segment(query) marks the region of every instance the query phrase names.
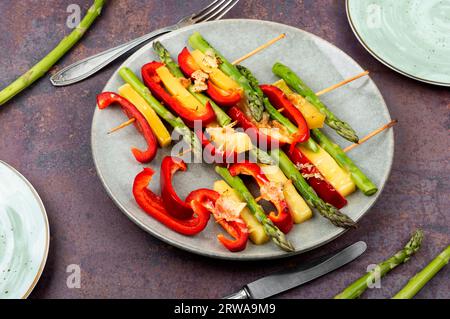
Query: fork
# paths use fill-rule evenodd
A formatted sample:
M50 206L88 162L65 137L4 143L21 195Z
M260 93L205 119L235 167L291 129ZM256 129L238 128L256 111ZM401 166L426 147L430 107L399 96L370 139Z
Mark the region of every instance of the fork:
M182 18L179 22L174 25L162 28L126 43L120 45L79 61L62 69L50 78L51 83L55 86L65 86L79 82L93 75L120 57L143 44L156 38L162 35L196 23L204 22L212 20L217 20L221 18L236 5L239 0L215 0L200 11L189 16Z

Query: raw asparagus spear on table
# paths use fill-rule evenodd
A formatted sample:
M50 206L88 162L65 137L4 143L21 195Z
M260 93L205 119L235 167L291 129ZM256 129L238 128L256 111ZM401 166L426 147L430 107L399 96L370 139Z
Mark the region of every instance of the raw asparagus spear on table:
M202 147L199 141L194 133L184 123L181 118L175 116L168 110L156 99L153 96L149 90L140 80L133 72L131 69L124 67L119 72L119 74L125 82L131 85L145 100L155 111L157 114L173 127L176 131L180 133L185 141L190 145L196 159L202 157Z
M219 67L223 72L229 76L234 80L240 84L244 91L248 101L249 108L255 120L259 122L262 118L264 107L264 102L262 98L257 94L249 83L247 79L240 73L238 69L216 50L202 37L200 33L196 32L189 37L189 44L195 49L199 50L205 54L208 52L213 52L220 61Z
M354 143L357 143L359 139L356 133L349 124L341 120L332 112L328 108L306 84L287 66L281 63L275 63L272 69L274 74L281 78L295 91L301 95L318 109L322 113L326 116L325 123L336 131L340 135L346 139Z
M434 277L443 267L447 265L450 259L450 246L446 246L448 247L443 251L434 259L421 271L414 276L392 299L410 299L414 297L423 287L426 283Z
M242 200L245 200L249 209L256 218L263 226L266 233L274 242L278 246L282 249L286 251L291 252L295 250L293 246L285 236L283 232L280 231L266 215L263 209L256 201L243 182L238 176L234 177L231 175L227 168L218 166L216 166L215 170L237 193L240 196Z
M323 201L306 181L297 168L283 151L278 149L279 150L272 150L270 154L278 164L281 169L288 179L292 180L294 185L311 208L316 208L322 216L328 219L336 226L346 228L356 227L355 222L349 217L341 212L333 206Z
M325 151L326 151L335 159L338 164L347 170L350 174L352 179L356 185L365 195L369 196L375 194L378 190L375 184L359 169L340 147L336 144L331 141L323 132L318 129L313 129L311 133L313 137Z
M406 263L420 248L423 238L423 232L420 230L416 230L409 242L408 242L404 248L388 259L377 265L375 269L367 273L354 282L340 293L333 298L338 299L353 299L357 298L367 289L369 284L382 277L390 271L403 263Z
M4 104L15 96L21 92L47 73L55 63L71 49L82 37L100 14L105 3L105 0L95 0L91 7L88 10L84 18L80 22L78 26L66 37L45 57L7 87L0 91L0 105Z

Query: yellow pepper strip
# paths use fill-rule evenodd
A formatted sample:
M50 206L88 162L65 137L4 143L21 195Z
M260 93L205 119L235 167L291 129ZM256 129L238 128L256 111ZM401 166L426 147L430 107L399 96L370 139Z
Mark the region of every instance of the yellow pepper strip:
M241 88L239 84L220 70L218 67L211 67L205 63L205 54L198 50L195 50L190 53L194 60L198 65L204 72L208 73L211 80L215 85L222 89L226 91L231 91L240 90Z
M125 98L133 104L143 115L148 122L151 128L157 139L160 146L163 147L168 146L171 142L171 138L170 134L164 125L162 121L148 103L127 83L122 86L118 89L120 95Z
M315 153L311 151L303 146L300 147L302 152L317 168L323 176L341 195L345 197L349 195L354 192L356 187L349 173L336 163L336 162L323 148L319 146L319 151Z
M191 110L195 110L201 113L205 110L205 106L199 101L181 84L180 80L173 75L167 67L162 66L155 70L157 74L160 78L168 92L174 97L185 107Z
M284 92L288 98L294 105L300 111L304 117L310 129L319 128L323 127L326 116L319 111L319 110L302 96L292 91L289 87L284 80L280 80L272 84Z

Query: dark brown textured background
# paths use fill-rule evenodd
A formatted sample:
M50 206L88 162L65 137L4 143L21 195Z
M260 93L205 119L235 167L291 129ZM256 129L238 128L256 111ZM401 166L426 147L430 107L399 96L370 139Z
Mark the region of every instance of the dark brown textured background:
M90 147L90 129L96 94L100 92L115 66L80 84L56 89L44 78L0 109L0 158L14 166L30 180L39 192L47 208L51 229L51 243L48 261L42 277L31 297L36 298L108 297L143 298L216 298L234 292L244 284L290 264L295 264L359 240L367 241L368 250L361 258L342 269L280 296L284 298L328 298L333 296L364 272L367 265L381 261L402 246L416 227L423 227L426 236L422 249L409 263L394 271L382 280L382 288L365 292L363 298L388 298L399 290L410 277L450 243L449 217L450 197L450 113L450 92L448 88L441 88L413 81L392 71L372 58L356 40L346 20L344 2L336 0L302 1L242 1L225 17L261 19L281 22L307 30L337 45L367 69L385 97L392 116L400 121L395 130L396 145L394 165L390 179L379 201L360 223L359 227L320 249L303 255L284 260L260 262L231 262L209 259L184 252L159 241L138 228L116 208L103 189L94 169ZM69 31L65 24L67 6L72 3L79 3L85 11L91 0L25 1L2 0L0 4L2 19L0 26L0 87L4 86L42 57ZM209 1L183 1L115 0L109 2L100 18L79 45L59 62L63 66L176 21L188 12L195 12ZM450 267L442 271L418 294L417 298L450 298L449 280ZM82 272L81 289L68 289L66 267L70 264L80 264Z

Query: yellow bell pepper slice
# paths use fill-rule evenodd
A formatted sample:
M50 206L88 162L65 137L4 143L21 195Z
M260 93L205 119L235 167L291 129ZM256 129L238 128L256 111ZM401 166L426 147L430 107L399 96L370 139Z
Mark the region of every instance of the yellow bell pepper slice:
M172 74L168 68L164 66L162 66L155 70L157 74L160 78L168 92L174 97L185 107L189 109L194 110L203 111L206 107L192 95L181 83L179 79L172 75Z
M204 62L205 54L198 50L191 51L191 55L196 63L197 63L204 72L208 73L211 80L215 85L222 89L226 91L231 91L240 90L241 88L239 84L224 73L218 68L214 68L208 65Z
M118 89L119 95L125 98L133 104L141 113L145 118L149 124L160 146L163 147L168 146L171 142L171 136L161 120L151 106L127 83Z
M349 195L354 192L356 188L355 184L351 178L351 175L336 163L336 162L323 148L319 146L319 151L315 153L311 151L303 146L300 146L300 149L303 153L317 168L324 177L341 195L345 197Z
M285 93L288 98L296 107L301 112L305 119L310 129L319 128L323 127L326 116L323 114L313 105L302 96L292 91L289 87L284 80L280 80L272 84L281 89Z
M283 194L295 224L298 224L304 222L312 217L312 211L305 201L300 195L297 191L294 185L287 178L278 166L274 165L268 165L260 164L261 169L271 183L272 182L281 183L283 186Z

